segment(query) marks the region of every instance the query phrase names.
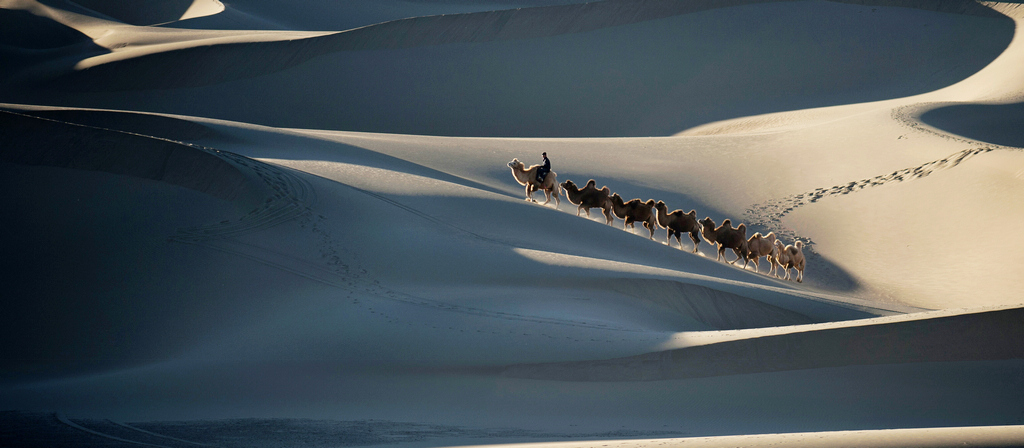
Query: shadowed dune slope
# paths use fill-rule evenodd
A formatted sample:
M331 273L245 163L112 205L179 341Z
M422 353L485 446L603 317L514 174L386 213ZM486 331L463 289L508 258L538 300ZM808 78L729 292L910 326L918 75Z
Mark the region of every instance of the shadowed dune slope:
M742 339L603 361L508 366L500 372L508 377L569 381L648 381L860 365L1016 359L1024 358L1024 329L1018 324L1024 317L1024 307L951 316L863 326L854 326Z
M805 315L750 298L694 284L664 280L619 278L607 281L605 286L609 289L661 307L669 314L676 314L699 321L713 328L722 330L808 324L816 321Z
M9 54L14 50L38 50L62 47L92 41L89 37L75 30L50 19L38 16L26 11L10 9L0 9L0 49Z
M413 17L458 14L506 9L559 5L589 2L585 0L501 0L486 2L478 2L439 0L384 0L339 2L332 0L306 0L284 3L273 0L244 0L229 2L222 13L174 23L169 26L193 29L274 29L338 31L345 30Z
M6 342L0 360L0 383L14 378L73 374L147 362L174 354L256 306L267 294L278 300L290 283L277 277L255 288L250 267L240 269L239 262L182 243L205 237L242 234L290 220L302 211L260 163L232 154L131 133L0 111L0 178L7 190L17 192L4 207L9 218L0 223L0 231L8 238L0 268L4 280L5 312L0 315L0 339ZM194 136L205 133L202 126L168 118L85 111L32 111L94 124L115 121Z
M920 114L920 120L926 124L950 133L976 140L994 144L1017 147L1024 147L1024 112L1024 103L1012 104L965 104L944 106Z
M116 131L169 140L173 142L193 142L205 139L221 137L215 130L208 126L192 121L160 115L120 111L32 107L9 105L11 112L70 124Z
M138 2L127 0L76 0L69 6L78 6L85 9L83 12L94 15L100 18L107 18L134 25L153 25L176 21L185 18L190 11L197 16L216 13L223 10L223 6L218 0L169 0Z
M613 1L404 19L313 38L266 42L237 42L152 52L67 73L37 91L14 85L0 91L0 100L160 112L213 117L275 126L417 134L472 136L628 136L671 135L693 126L732 117L912 95L937 89L964 79L988 64L1005 48L1013 33L1013 22L971 2L955 2L965 14L828 2L727 2Z
M247 196L247 177L233 164L209 152L175 142L27 116L17 113L0 111L0 122L6 130L0 136L0 143L5 149L0 155L0 161L17 164L107 172L163 182L191 189L223 199L231 200Z
M39 73L51 74L71 71L76 62L85 57L109 52L109 50L96 45L89 36L77 30L46 17L38 16L25 10L0 8L0 61L0 83L12 87L18 84L17 91L37 82Z

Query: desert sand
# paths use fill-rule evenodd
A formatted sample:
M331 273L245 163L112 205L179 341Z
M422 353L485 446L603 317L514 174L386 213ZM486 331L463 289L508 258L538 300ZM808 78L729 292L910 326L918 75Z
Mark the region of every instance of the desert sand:
M1024 446L1024 238L1024 36L1024 7L1016 2L611 0L377 1L162 0L153 2L0 0L0 178L11 193L2 222L4 312L0 314L0 438L5 446L518 446L541 447L802 446ZM558 180L595 181L626 198L663 200L667 206L779 237L786 245L802 240L807 263L802 283L720 261L712 244L668 243L665 230L624 229L622 221L576 215L576 205L529 202L506 164L513 159L539 164L542 151L550 155Z

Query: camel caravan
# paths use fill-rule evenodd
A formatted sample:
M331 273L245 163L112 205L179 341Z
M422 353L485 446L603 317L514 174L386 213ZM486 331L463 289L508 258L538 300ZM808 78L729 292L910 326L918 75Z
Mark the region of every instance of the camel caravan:
M592 178L581 188L569 179L558 185L556 172L548 172L541 182L537 182L537 172L543 168L540 164L527 167L516 158L508 163L517 182L525 187L526 200L534 202L533 192L543 191L546 199L543 205L548 204L554 197L556 209L560 203L559 190L563 191L570 203L577 206L577 217L584 211L589 218L592 209L601 209L607 225L612 225L616 217L624 222L623 229L635 229L635 223L641 223L650 233L649 238L653 240L656 228L667 229L667 244L672 247L672 238L683 250L682 235L687 233L694 245L692 252L697 254L702 235L710 244L717 246L718 259L733 265L740 260L744 261L743 269L752 264L755 271L760 273L760 258L766 259L770 266L768 275L802 283L806 260L802 251L803 242L797 241L792 245L785 245L772 231L763 236L759 231L747 239L745 223L734 228L730 219L726 219L718 226L709 216L698 221L695 209L687 212L678 209L670 212L663 201L632 199L626 202L618 193L614 193L606 186L597 189L596 181ZM730 262L724 253L730 248L737 257ZM791 275L791 269L796 271L795 277ZM780 272L780 268L785 271L784 277Z

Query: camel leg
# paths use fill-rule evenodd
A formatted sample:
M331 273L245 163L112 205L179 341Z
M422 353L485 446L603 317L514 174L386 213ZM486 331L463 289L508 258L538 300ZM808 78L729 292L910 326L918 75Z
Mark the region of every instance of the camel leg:
M525 189L526 193L526 199L527 201L536 202L533 198L532 196L533 192L532 186L531 184L527 184Z
M547 205L551 200L551 191L548 189L543 189L545 196L546 199L542 205Z
M690 232L689 235L690 235L690 239L693 241L694 245L693 253L697 253L698 252L699 242L700 242L699 238L696 233L697 232Z
M733 250L737 257L737 258L730 262L728 263L735 265L735 263L739 261L742 257L743 258L739 250L734 248ZM724 249L723 252L724 254Z

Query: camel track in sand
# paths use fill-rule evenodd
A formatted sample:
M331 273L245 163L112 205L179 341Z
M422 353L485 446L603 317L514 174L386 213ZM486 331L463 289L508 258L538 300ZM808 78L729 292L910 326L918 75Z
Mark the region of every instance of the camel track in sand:
M891 112L892 119L910 130L973 146L942 158L892 172L828 187L822 187L809 191L752 205L745 211L745 221L756 231L773 231L779 236L791 241L798 239L804 241L809 257L821 257L814 249L814 241L809 237L796 235L795 231L785 226L782 221L785 216L800 207L817 202L826 198L850 194L864 189L896 184L926 177L935 173L954 168L978 155L1000 150L1022 151L1021 148L986 143L957 136L926 126L914 117L922 110L947 103L915 103L894 108Z
M266 198L262 204L236 220L227 220L213 224L179 229L176 235L172 236L172 240L182 242L199 242L241 235L266 228L295 219L309 213L316 200L315 191L307 181L279 167L236 154L202 146L182 142L178 143L202 150L228 160L237 165L254 173L274 192L272 196Z

